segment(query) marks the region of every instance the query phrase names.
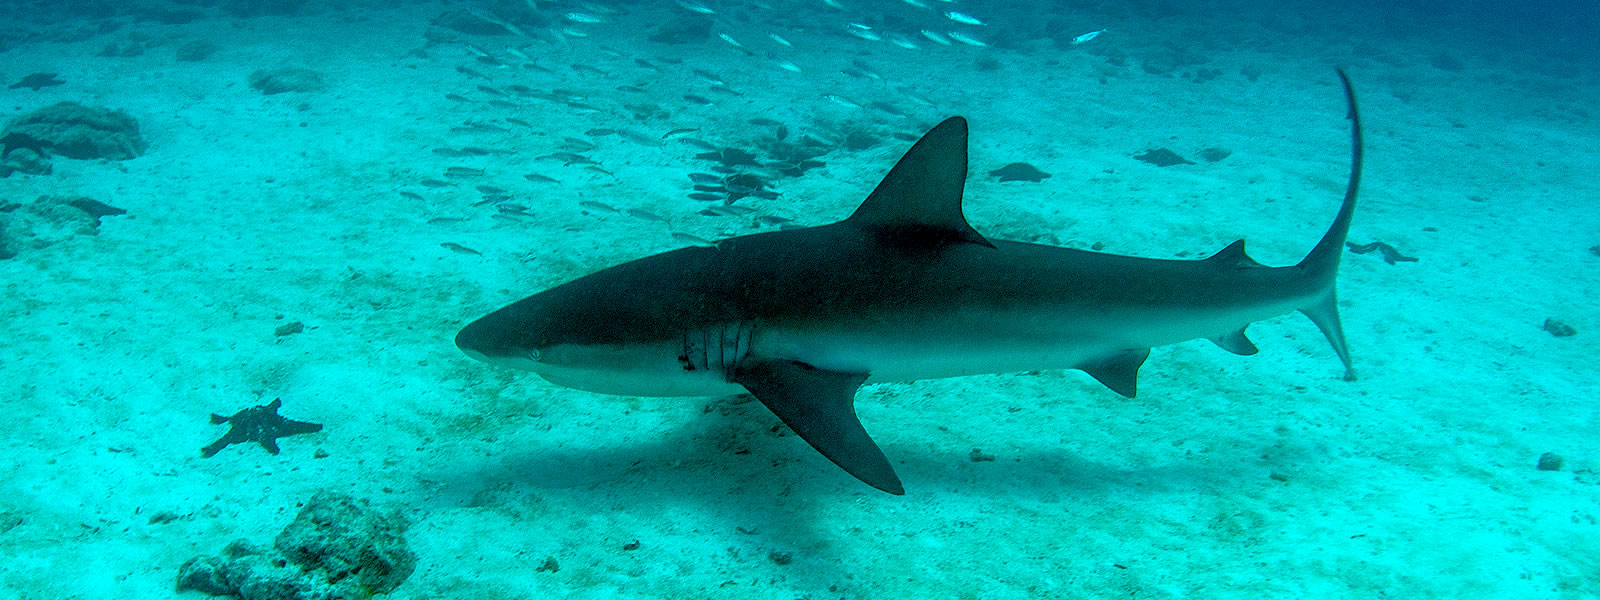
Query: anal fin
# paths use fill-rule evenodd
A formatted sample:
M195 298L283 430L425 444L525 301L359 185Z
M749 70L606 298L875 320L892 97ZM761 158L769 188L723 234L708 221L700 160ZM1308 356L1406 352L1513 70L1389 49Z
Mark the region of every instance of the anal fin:
M882 451L870 438L857 417L853 405L856 392L868 374L825 371L796 361L777 360L746 363L734 373L733 381L742 385L798 435L835 464L872 487L896 495L904 495L903 485Z
M1245 336L1245 329L1242 328L1233 332L1208 339L1221 348L1236 355L1248 356L1257 354L1260 350Z

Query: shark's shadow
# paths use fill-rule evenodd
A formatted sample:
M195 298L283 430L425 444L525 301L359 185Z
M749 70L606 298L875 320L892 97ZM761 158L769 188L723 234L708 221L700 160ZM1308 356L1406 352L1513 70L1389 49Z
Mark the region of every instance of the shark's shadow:
M762 571L748 575L763 580L778 578L805 589L823 590L845 583L847 574L831 568L781 568L765 558L769 552L793 551L803 560L814 558L824 565L854 557L828 555L829 549L843 548L838 520L827 518L839 503L884 502L899 505L894 510L919 510L979 498L1010 497L1032 499L1117 495L1136 487L1143 493L1195 489L1239 468L1236 461L1201 461L1127 469L1083 459L1060 447L1042 446L1005 454L993 462L973 462L969 440L952 436L948 451L927 452L927 443L892 434L893 423L879 423L873 428L886 438L885 450L908 481L908 496L883 495L835 469L760 404L752 401L724 411L684 411L685 422L647 440L577 449L542 443L534 428L503 442L519 449L476 464L460 464L426 477L443 483L442 493L431 502L437 507L519 505L539 497L546 505L623 508L648 513L692 514L694 522L677 533L715 540L709 547L739 549L740 559L717 555L714 560L738 560L744 568L760 563Z

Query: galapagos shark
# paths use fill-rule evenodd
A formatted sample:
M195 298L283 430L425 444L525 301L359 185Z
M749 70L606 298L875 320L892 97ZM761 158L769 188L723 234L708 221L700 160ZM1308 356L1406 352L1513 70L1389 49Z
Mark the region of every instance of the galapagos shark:
M1254 322L1296 311L1306 314L1327 338L1351 378L1351 361L1336 306L1335 281L1360 182L1363 149L1360 119L1349 78L1340 70L1351 125L1352 159L1345 197L1330 227L1305 258L1293 266L1267 267L1247 257L1242 239L1201 261L1140 258L986 238L967 223L961 205L968 168L968 123L959 115L940 123L913 145L851 216L833 224L728 238L707 247L687 247L613 266L517 301L465 326L454 340L467 355L494 364L530 370L558 385L606 394L659 397L751 394L825 457L870 486L892 494L904 494L903 482L855 415L854 396L862 384L1048 369L1080 369L1119 395L1135 396L1137 372L1153 348L1204 337L1236 355L1257 353L1244 329Z

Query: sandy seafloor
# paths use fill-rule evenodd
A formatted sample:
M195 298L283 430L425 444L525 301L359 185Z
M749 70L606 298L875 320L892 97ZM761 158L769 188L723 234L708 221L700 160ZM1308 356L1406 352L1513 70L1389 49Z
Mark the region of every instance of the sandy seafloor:
M87 196L130 211L86 235L0 261L6 336L0 369L5 416L0 481L0 597L42 599L204 597L172 590L179 564L243 537L266 545L315 491L329 488L405 512L420 566L393 598L1600 598L1599 286L1600 151L1595 72L1472 44L1472 33L1405 32L1195 12L1182 18L1082 15L1082 30L1113 28L1091 44L900 48L845 35L849 14L800 9L815 26L781 28L793 50L766 41L761 9L726 10L720 28L757 52L745 57L720 40L665 46L643 38L679 6L636 4L558 45L544 32L468 39L493 52L520 46L554 72L483 67L462 44L427 44L422 34L446 5L308 10L305 16L207 19L175 26L139 20L81 41L20 43L0 56L0 79L55 71L67 85L0 91L6 119L65 99L124 110L138 118L149 151L125 162L57 160L52 175L0 178L0 199L25 203L42 194ZM984 235L1158 258L1201 258L1244 236L1255 259L1274 266L1297 262L1332 219L1348 170L1347 124L1333 65L1347 66L1359 89L1368 126L1367 174L1351 241L1383 240L1420 260L1390 266L1374 255L1347 254L1339 282L1341 310L1360 378L1349 383L1315 326L1296 314L1252 326L1261 355L1239 358L1202 341L1155 349L1131 401L1070 370L866 386L857 410L906 483L904 498L876 492L836 469L754 402L600 397L468 360L450 342L460 325L500 305L596 269L679 246L663 224L580 207L584 200L660 213L679 231L711 239L766 230L745 217L700 217L685 174L706 168L683 143L648 146L610 135L590 154L611 176L536 158L594 127L625 127L657 135L682 126L728 146L766 135L747 119L773 117L799 132L842 126L913 134L954 113L973 123L967 215ZM781 198L739 203L815 225L845 217L910 143L887 138L871 149L829 153L825 167L776 183ZM324 432L281 439L282 455L237 445L205 460L197 451L227 430L206 420L279 398L288 417L326 424ZM528 98L516 110L487 106L477 84L580 90L599 113ZM254 69L308 67L330 77L327 91L263 96L245 81ZM1232 150L1224 161L1157 168L1131 156L1149 148ZM479 184L508 188L537 218L507 222L476 202ZM1140 58L1177 44L1207 61L1163 76L1142 70ZM1054 175L1040 182L996 182L987 171L1022 160ZM486 169L485 177L438 190L418 185L455 165ZM173 47L200 38L223 47L204 62L174 62ZM96 57L102 46L136 34L149 49L138 57ZM512 150L508 155L443 159L431 149L472 145ZM908 118L835 104L826 94L903 106ZM507 133L453 133L465 120L530 122ZM693 68L716 72L744 96L708 93ZM636 122L620 104L655 103L668 117ZM1541 328L1548 317L1573 325L1579 334L1559 339ZM887 81L841 75L858 58ZM1566 459L1558 472L1534 468L1547 451ZM764 56L780 50L802 73L778 68ZM1182 76L1198 67L1223 71L1202 84ZM1462 61L1453 71L1429 62L1443 51ZM912 89L934 105L910 102L890 85ZM278 338L274 329L294 320L307 330ZM457 73L460 64L486 72L492 83ZM683 93L710 96L715 106L689 105Z

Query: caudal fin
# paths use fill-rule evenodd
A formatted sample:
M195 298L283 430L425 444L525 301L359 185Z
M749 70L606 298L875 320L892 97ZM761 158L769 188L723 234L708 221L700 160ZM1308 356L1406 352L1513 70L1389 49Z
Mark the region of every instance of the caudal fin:
M1343 203L1332 225L1314 248L1298 265L1313 280L1326 281L1326 292L1309 306L1301 307L1300 311L1315 323L1331 344L1346 368L1345 379L1350 380L1355 378L1354 370L1338 313L1335 282L1340 261L1355 207L1361 178L1363 159L1363 142L1361 121L1354 91L1347 74L1341 69L1337 71L1345 92L1351 124L1352 156L1351 171Z

